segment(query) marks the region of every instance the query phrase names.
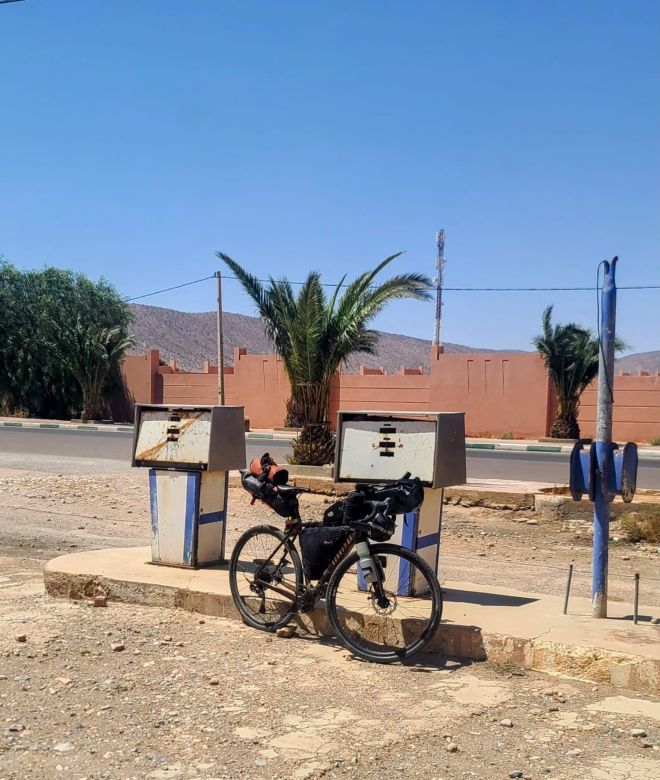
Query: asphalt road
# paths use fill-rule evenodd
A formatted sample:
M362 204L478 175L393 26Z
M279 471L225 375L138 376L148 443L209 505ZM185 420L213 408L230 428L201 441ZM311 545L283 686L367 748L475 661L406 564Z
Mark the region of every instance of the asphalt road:
M11 456L17 456L24 466L31 455L52 458L84 458L128 463L130 459L132 433L85 431L60 429L0 428L0 455L6 465L11 465ZM568 480L568 453L523 452L492 450L467 450L467 469L469 477L485 479L493 478L566 484ZM274 439L246 439L248 461L268 450L278 462L284 462L285 456L291 451L289 441ZM660 489L660 459L641 461L638 474L638 487L650 489Z

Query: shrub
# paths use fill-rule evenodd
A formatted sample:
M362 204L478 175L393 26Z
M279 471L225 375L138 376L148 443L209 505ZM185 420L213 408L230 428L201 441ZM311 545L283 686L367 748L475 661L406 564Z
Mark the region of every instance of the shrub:
M639 542L660 543L660 506L655 510L645 510L638 512L631 512L621 516L619 522L620 528L630 542Z
M660 446L660 437L655 437L650 440L650 444L653 446Z

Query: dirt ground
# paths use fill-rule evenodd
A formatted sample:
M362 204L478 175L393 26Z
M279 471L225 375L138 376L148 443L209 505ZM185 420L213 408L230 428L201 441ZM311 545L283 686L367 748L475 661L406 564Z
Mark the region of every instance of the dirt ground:
M660 777L660 702L656 699L536 673L446 659L385 667L359 662L334 643L303 638L281 639L251 630L236 622L162 609L113 604L104 609L45 597L41 577L43 563L56 555L86 549L148 543L147 474L126 469L99 474L100 463L81 470L51 462L37 469L0 469L0 780L67 778L78 780L284 778L480 778L484 780L513 777L602 780L639 780ZM590 548L586 530L526 522L534 517L447 506L443 526L443 579L511 585L529 591L561 592L568 562L588 573ZM660 605L658 548L614 543L611 570L623 578L612 580L612 597L629 599L633 571L642 573L643 604ZM230 491L229 545L246 526L265 521L277 523L264 507L250 507L245 493ZM323 497L309 497L303 516L319 517L325 507Z

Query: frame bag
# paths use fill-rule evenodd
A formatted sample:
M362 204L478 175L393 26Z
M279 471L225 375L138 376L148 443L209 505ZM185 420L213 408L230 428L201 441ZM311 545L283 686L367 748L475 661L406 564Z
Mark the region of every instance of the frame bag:
M351 534L351 529L344 527L316 526L302 529L300 535L300 543L305 571L310 580L319 580L328 566L344 544Z

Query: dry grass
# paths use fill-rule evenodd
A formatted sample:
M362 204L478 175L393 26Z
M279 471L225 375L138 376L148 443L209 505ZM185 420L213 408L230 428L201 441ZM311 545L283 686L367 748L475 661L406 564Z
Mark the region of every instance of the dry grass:
M648 509L637 512L631 512L621 516L619 520L620 529L627 537L630 542L639 542L660 543L660 507L657 509Z

